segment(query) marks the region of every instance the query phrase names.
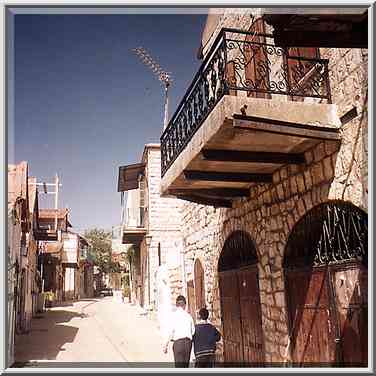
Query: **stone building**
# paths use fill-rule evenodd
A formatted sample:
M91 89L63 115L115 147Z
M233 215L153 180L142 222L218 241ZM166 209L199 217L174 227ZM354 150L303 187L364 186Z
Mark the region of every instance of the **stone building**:
M26 237L29 225L28 198L28 166L27 162L22 162L14 165L8 165L8 233L7 282L8 294L7 299L8 305L7 320L8 318L7 326L8 330L7 337L7 364L11 365L14 361L15 333L21 331L22 317L26 316L23 310L25 294L21 294L25 289L25 279L21 285L20 273L23 256L26 251L27 240Z
M31 328L31 320L37 309L37 302L39 291L38 281L39 277L37 266L39 231L38 202L38 193L36 185L36 179L28 176L28 163L24 161L17 164L8 166L8 266L7 270L8 306L8 335L7 342L8 346L7 363L12 364L14 357L14 348L18 338L15 334L23 334L29 332Z
M72 231L67 231L62 233L62 241L63 245L61 259L63 278L63 291L62 296L64 301L75 300L86 297L92 297L94 293L93 272L93 265L88 254L89 243L84 237Z
M54 304L58 303L64 300L65 279L65 272L64 268L66 253L63 254L64 248L64 241L69 230L72 226L68 219L69 211L66 207L65 209L39 209L39 229L45 233L40 235L38 263L39 263L39 268L43 282L43 292L52 292Z
M146 144L142 156L141 163L119 167L118 192L127 192L127 198L124 202L123 217L123 228L122 243L130 245L131 263L131 286L133 298L141 307L158 313L161 322L165 320L170 309L171 304L181 284L182 272L182 262L181 255L182 251L180 217L181 200L160 197L161 165L161 153L159 144Z
M218 348L218 359L229 363L261 366L268 365L367 365L368 343L367 308L368 180L367 115L368 65L367 42L363 40L368 15L363 8L346 17L334 10L332 15L290 15L265 14L263 9L213 9L209 14L202 38L200 52L203 63L195 79L161 137L162 169L161 190L163 197L175 197L185 201L180 207L184 259L181 292L188 295L191 313L205 305L211 311L211 321L223 332L223 341ZM298 34L300 39L295 43L293 36Z

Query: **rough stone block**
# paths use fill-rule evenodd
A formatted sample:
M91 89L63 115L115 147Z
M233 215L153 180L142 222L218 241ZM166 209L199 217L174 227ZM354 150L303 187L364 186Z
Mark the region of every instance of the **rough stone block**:
M322 163L323 163L324 176L325 176L326 181L332 180L334 176L334 171L332 165L331 157L327 156L329 157L324 158Z
M320 191L320 198L322 202L327 200L329 196L330 186L329 184L324 184L326 185L321 186Z
M277 308L278 307L284 307L285 305L285 297L283 292L276 292L274 295Z
M278 184L276 189L278 198L279 200L283 200L284 198L284 190L282 184Z
M284 167L280 169L280 172L281 180L283 180L287 179L288 175L287 167Z
M298 165L292 164L288 166L289 174L291 176L297 174L299 172L299 168Z
M321 183L324 179L324 177L321 163L316 163L312 168L312 177L313 185L316 185Z
M304 171L304 175L305 185L307 190L310 190L312 186L312 180L310 171L306 170Z
M291 194L291 195L295 195L298 191L297 183L296 178L295 176L294 176L289 179L290 180Z
M291 193L291 190L290 185L291 187L290 181L291 180L287 179L283 181L283 185L284 193L285 193L284 198L286 198L290 197Z
M319 162L320 161L325 157L325 153L324 142L321 142L313 149L314 159L315 162Z
M313 161L313 154L311 150L305 152L305 157L307 164L311 164Z
M307 192L304 196L304 198L303 196L304 201L307 211L311 209L313 206L311 195L311 192Z
M302 174L300 174L296 177L298 189L299 193L301 193L305 192L306 189L304 181L304 178Z
M274 184L278 184L280 181L280 174L279 170L278 170L274 172L272 176L273 182Z

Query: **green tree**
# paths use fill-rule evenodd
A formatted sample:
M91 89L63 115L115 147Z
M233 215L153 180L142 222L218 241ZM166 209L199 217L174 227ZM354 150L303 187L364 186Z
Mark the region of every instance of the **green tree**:
M91 250L93 257L94 264L99 268L100 272L105 273L117 272L119 268L118 263L113 263L111 255L111 231L107 231L103 229L94 228L89 230L85 231L84 236L89 241L91 246Z

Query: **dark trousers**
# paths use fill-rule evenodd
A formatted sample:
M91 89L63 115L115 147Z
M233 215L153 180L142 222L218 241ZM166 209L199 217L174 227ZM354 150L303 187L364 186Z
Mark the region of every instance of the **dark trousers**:
M175 363L175 367L182 367L186 368L189 367L190 355L191 354L192 342L189 338L183 338L175 341L174 340L173 347L174 359Z
M207 368L214 367L215 359L215 354L210 354L212 355L207 355L199 357L196 358L195 367L196 368Z

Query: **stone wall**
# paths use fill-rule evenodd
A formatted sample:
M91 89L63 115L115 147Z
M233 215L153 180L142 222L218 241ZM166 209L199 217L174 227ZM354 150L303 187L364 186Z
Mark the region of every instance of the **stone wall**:
M232 209L221 209L185 202L181 209L183 242L184 243L186 280L194 279L193 266L196 258L200 258L205 271L205 289L206 303L211 312L212 322L221 330L217 265L224 242L233 231L242 230L248 233L255 243L259 261L258 265L262 321L265 343L266 362L283 362L289 360L289 345L283 268L282 267L285 247L291 230L300 218L314 206L332 199L350 201L367 212L368 187L367 160L368 155L367 142L367 51L354 49L320 49L321 57L330 59L330 83L332 90L333 103L337 104L339 117L343 115L355 105L359 115L341 127L342 140L340 144L333 142L322 142L305 153L306 164L285 166L273 173L273 183L251 186L249 198L236 200ZM225 14L216 30L223 26L240 27L249 19L249 14L235 18ZM216 31L211 38L215 38Z
M161 171L161 154L159 144L145 145L143 160L146 164L147 190L147 203L148 233L152 236L151 243L149 247L150 269L150 285L151 303L154 304L155 300L156 281L155 276L159 265L158 250L160 248L161 258L161 263L166 265L169 271L170 279L170 284L172 299L174 300L176 295L180 293L181 269L181 263L180 256L182 249L181 224L180 209L183 201L177 199L161 197L160 193ZM146 256L146 245L144 241L142 246ZM148 284L146 276L145 283L145 287Z

